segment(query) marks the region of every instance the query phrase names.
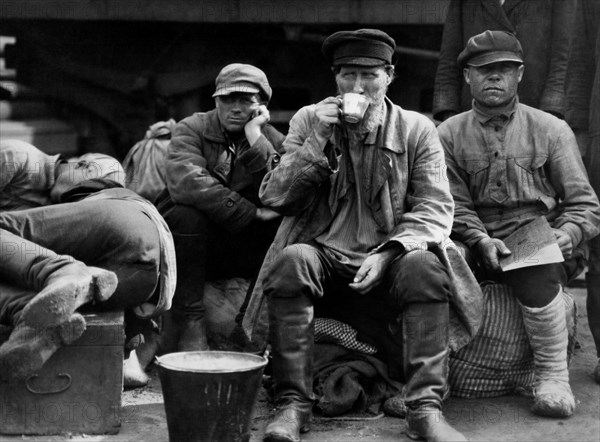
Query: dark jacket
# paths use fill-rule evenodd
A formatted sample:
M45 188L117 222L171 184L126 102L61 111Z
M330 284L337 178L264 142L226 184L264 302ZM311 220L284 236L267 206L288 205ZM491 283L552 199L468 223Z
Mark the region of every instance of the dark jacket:
M168 148L166 169L167 175L167 187L171 197L175 203L193 206L207 215L211 221L232 232L238 232L248 225L255 217L258 201L258 190L263 177L271 168L272 163L277 161L281 152L284 136L270 125L266 125L262 131L262 135L252 147L244 138L234 156L229 146L230 144L218 119L216 109L205 113L196 113L180 121L175 128Z
M578 2L575 26L566 82L567 98L567 120L577 135L580 131L587 132L591 138L600 137L600 0L585 0Z
M560 115L564 115L565 98L563 89L576 0L506 0L503 7L498 0L452 0L447 14L434 89L433 116L438 118L441 112L450 111L457 113L471 109L471 99L469 87L465 85L462 74L457 65L457 57L466 45L469 38L487 30L505 30L515 34L523 47L525 71L523 79L519 86L519 95L521 103Z

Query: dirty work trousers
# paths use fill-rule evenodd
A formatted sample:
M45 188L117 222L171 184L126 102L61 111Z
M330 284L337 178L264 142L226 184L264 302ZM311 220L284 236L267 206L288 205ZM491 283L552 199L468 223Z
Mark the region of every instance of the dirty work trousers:
M89 265L111 270L117 274L118 284L116 291L110 299L97 307L101 309L127 309L138 305L150 299L155 292L159 276L160 256L159 234L153 222L141 209L137 202L129 200L109 199L98 201L83 201L51 205L27 210L0 212L0 228L5 230L61 255L68 255ZM22 309L35 293L30 288L13 282L23 280L22 275L5 275L0 268L0 324L12 327L18 320ZM2 250L2 259L14 259L22 263L24 273L28 264L40 251L40 247L25 250L8 246L8 250Z

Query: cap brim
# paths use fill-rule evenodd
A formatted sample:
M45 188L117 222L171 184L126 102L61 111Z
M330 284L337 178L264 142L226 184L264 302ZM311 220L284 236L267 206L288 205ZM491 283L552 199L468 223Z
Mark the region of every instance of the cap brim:
M256 94L261 92L258 88L247 86L231 86L233 87L228 87L217 89L212 96L213 97L228 95L234 93L249 93Z
M522 64L523 62L522 58L515 54L511 52L494 52L480 55L471 59L466 62L466 65L470 66L479 67L490 64L494 63L503 62L513 62L517 63Z
M376 58L366 57L343 57L337 59L333 61L333 66L349 65L366 66L372 67L375 66L382 66L388 64L388 62L384 60Z

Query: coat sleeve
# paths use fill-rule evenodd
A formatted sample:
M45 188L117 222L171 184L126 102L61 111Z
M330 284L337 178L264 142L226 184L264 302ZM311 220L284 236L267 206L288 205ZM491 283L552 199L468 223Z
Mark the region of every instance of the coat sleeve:
M452 233L457 240L465 243L468 247L472 247L482 239L489 237L486 228L475 210L475 206L469 190L468 174L460 168L455 160L453 150L453 141L452 136L447 124L442 123L438 128L441 143L444 149L446 166L446 176L450 186L450 190L453 197L455 206Z
M439 119L442 112L451 111L457 113L461 112L461 103L462 73L459 68L457 62L457 58L463 47L462 35L463 33L461 0L451 0L448 10L443 32L440 56L435 77L433 103L433 117Z
M284 135L268 124L263 129L262 133L258 140L251 147L246 139L238 151L238 158L245 168L252 176L258 188L259 187L265 174L278 164L280 156L283 152L283 147Z
M545 80L545 86L540 101L540 109L563 117L565 113L565 96L564 89L571 38L573 30L573 23L576 1L574 0L556 0L552 1L551 51L550 64L547 77Z
M281 158L278 166L267 173L263 179L259 194L262 203L287 216L296 215L306 208L315 196L318 188L327 180L337 167L337 161L330 143L323 149L317 140L313 127L314 111L314 106L308 106L299 110L290 122L290 128L283 144L285 153Z
M207 215L210 220L232 232L239 232L254 219L256 214L256 206L236 192L230 189L209 173L206 167L208 163L202 152L202 144L201 129L193 116L183 120L176 126L168 148L167 161L167 187L172 198L176 203L193 206Z
M409 136L407 145L412 144L416 145L413 162L409 174L409 180L406 192L406 209L397 222L388 239L375 250L375 253L391 243L399 243L405 251L419 250L426 250L442 243L450 234L453 216L453 201L447 181L443 178L444 156L437 132L433 123L427 121L423 124L418 124L418 129L414 130L414 136Z
M560 130L555 138L555 143L551 150L548 160L549 172L549 177L560 198L561 215L552 222L553 227L559 228L567 232L570 236L574 247L578 245L582 240L588 240L599 234L600 218L600 205L597 197L589 182L577 145L574 134L565 122L560 121Z

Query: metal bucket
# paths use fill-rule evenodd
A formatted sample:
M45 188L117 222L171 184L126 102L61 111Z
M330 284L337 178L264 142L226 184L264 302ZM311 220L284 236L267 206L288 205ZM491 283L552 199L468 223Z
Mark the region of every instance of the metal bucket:
M251 354L220 351L174 352L156 358L163 394L170 442L215 441L248 441L250 437L250 423L263 371L267 361L264 357Z

